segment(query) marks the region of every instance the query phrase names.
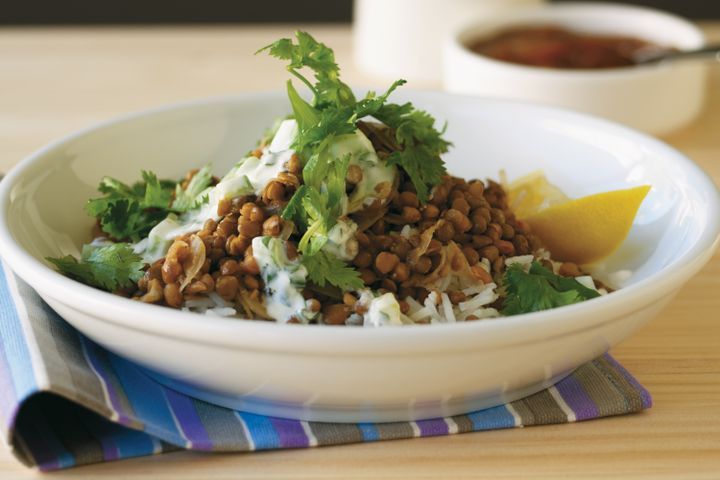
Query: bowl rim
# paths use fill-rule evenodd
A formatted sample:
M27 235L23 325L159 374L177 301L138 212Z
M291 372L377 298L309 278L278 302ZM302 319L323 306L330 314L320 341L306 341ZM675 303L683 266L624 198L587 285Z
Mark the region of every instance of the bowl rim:
M10 229L8 213L14 188L26 172L54 151L82 137L119 124L171 111L247 101L274 100L285 95L283 91L249 92L236 95L213 97L174 103L115 117L70 134L39 149L17 164L0 183L0 250L4 262L33 288L51 299L79 312L102 311L104 316L92 320L117 324L122 327L191 342L284 353L362 355L372 352L395 354L431 353L440 351L502 347L580 331L617 319L618 314L627 315L658 301L657 291L670 294L705 264L720 242L720 192L706 172L679 151L652 137L611 121L566 109L520 101L420 90L408 91L405 95L417 97L417 102L450 97L489 104L517 106L590 123L594 126L629 136L664 152L685 170L697 177L698 185L709 197L711 206L706 227L688 251L657 272L610 295L568 306L493 320L452 324L390 326L380 328L333 328L323 325L297 325L206 316L138 302L90 287L62 275L28 252L16 242ZM578 322L590 308L607 313L599 320ZM144 320L153 317L152 324Z
M507 27L522 25L524 21L530 21L539 18L550 24L555 14L572 13L591 15L595 12L614 14L625 17L629 15L644 16L652 16L673 22L685 29L688 36L693 36L692 40L698 49L706 43L705 35L699 27L681 16L651 7L604 2L564 2L534 7L530 7L502 14L491 18L464 23L449 36L446 42L447 47L462 55L464 60L486 66L487 68L506 69L510 72L527 76L554 77L570 80L593 80L597 81L654 75L668 69L672 65L662 63L600 69L565 69L526 65L498 60L476 52L470 49L467 42L475 38L480 38L483 32L493 31Z

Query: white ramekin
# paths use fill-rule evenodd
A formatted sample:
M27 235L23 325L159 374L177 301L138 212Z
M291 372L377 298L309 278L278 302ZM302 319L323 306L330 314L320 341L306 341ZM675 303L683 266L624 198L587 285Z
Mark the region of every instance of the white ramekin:
M672 46L681 49L693 49L704 45L704 35L695 25L679 17L652 9L604 3L571 3L518 11L494 18L477 21L457 30L446 42L444 53L444 86L449 92L519 99L563 107L595 114L653 134L664 134L690 122L702 109L705 90L706 70L704 63L696 61L680 61L662 64L601 70L567 70L525 66L496 60L472 52L467 45L476 39L486 37L506 28L525 25L557 25L579 31L636 36L659 44Z

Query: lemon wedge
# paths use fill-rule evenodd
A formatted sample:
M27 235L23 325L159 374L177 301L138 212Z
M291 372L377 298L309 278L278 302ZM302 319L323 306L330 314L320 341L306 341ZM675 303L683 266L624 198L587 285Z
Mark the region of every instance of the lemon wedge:
M549 207L536 209L534 213L524 216L516 215L529 224L532 231L540 238L556 260L572 262L579 264L589 264L606 257L615 251L626 238L639 208L651 187L646 185L632 188L606 192L557 203ZM530 211L537 200L520 205Z

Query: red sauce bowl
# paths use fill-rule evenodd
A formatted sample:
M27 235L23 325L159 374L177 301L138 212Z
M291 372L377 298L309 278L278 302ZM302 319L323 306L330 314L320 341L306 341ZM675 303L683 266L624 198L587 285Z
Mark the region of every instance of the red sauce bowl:
M616 58L608 59L606 54L599 53L599 37L632 37L636 48L653 45L680 50L699 48L705 44L704 36L698 27L683 18L650 8L600 3L568 3L518 11L491 19L474 22L458 30L446 43L444 51L443 85L449 92L508 98L553 105L598 115L653 134L663 134L681 127L694 119L701 110L704 103L706 68L701 62L673 62L650 65L619 65ZM485 48L482 54L474 50L478 43L517 28L546 28L550 25L565 29L592 40L567 46L532 40L517 48Z

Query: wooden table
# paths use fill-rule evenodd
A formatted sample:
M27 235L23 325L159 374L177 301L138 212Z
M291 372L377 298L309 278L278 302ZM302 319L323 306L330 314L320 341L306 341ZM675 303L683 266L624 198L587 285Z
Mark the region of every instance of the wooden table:
M652 323L612 352L654 394L655 406L646 413L585 423L317 449L243 454L212 455L183 452L78 468L52 475L58 478L126 478L146 477L173 479L202 478L352 478L368 477L535 478L625 477L642 478L720 478L720 255L715 258ZM226 27L15 29L0 29L0 171L4 171L35 149L52 140L90 124L126 112L175 101L246 91L279 88L284 75L278 62L262 56L252 56L253 50L295 30L288 26ZM697 161L720 183L720 67L714 66L706 111L693 125L664 139ZM359 74L352 65L350 29L346 26L303 26L334 47L346 81L362 85L385 85ZM0 446L0 478L29 478L38 474L21 466ZM710 37L720 42L720 22L704 25Z

